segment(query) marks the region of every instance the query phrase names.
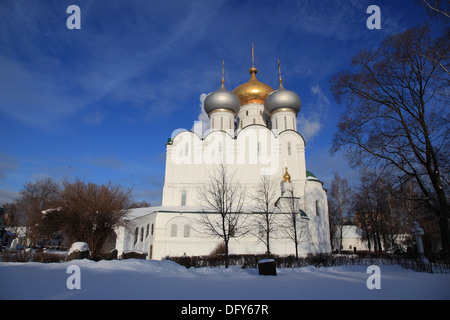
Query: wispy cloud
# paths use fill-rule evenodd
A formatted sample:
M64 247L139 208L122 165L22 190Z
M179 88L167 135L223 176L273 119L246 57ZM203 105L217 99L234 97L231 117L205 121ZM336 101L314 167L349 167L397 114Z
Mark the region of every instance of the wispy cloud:
M161 65L183 55L203 38L211 18L221 4L203 1L181 4L176 0L173 5L141 2L125 2L111 6L105 6L101 2L82 6L82 30L70 32L65 26L66 14L62 3L54 7L18 2L9 2L0 18L5 18L1 24L0 57L0 85L2 89L0 112L20 123L42 129L46 127L57 125L75 115L87 125L101 124L102 116L109 110L98 106L104 103L128 103L129 116L134 111L136 120L148 119L151 113L167 114L178 107L180 97L173 94L174 85L173 80L179 77L179 70L171 68L162 69ZM180 84L177 91L182 95L192 89L192 84ZM89 111L88 107L95 103L98 107L96 112ZM17 39L17 29L26 31ZM120 24L110 23L119 20Z
M328 113L329 101L327 97L323 92L319 85L315 85L310 88L310 93L312 94L312 98L302 109L297 120L298 128L299 131L303 136L307 142L310 141L319 134L322 128L324 123L326 122Z
M198 119L199 120L195 121L194 125L191 129L191 131L195 132L198 136L203 137L204 133L210 128L210 123L208 114L205 111L204 106L204 102L207 96L207 94L203 93L200 96L200 104L199 102L200 111L198 115Z

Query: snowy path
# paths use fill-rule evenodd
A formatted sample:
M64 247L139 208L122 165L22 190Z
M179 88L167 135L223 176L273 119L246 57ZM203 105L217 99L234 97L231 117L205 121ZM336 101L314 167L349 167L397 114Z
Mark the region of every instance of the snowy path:
M44 264L40 263L0 263L0 299L116 299L181 300L294 300L317 299L394 299L398 300L411 299L450 299L450 274L436 274L420 273L397 266L381 266L381 289L369 290L365 284L370 274L366 273L367 268L360 266L348 266L324 268L309 267L294 269L277 269L278 276L259 276L256 269L242 269L238 267L232 267L228 269L220 268L187 269L170 261L148 261L131 259L95 262L87 260L81 260L63 263ZM68 265L77 264L80 268L81 289L68 290L66 283L71 274L66 273Z

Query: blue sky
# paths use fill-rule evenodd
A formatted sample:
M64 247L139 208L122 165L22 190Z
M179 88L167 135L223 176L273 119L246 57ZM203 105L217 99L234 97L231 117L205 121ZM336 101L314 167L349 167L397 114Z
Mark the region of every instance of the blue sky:
M188 1L118 0L103 1L69 0L1 0L0 8L0 203L13 199L24 184L39 178L51 177L58 180L78 178L98 183L112 182L132 189L137 200L145 200L157 205L161 203L165 164L165 143L175 129L190 129L201 116L201 97L220 86L222 60L225 60L225 86L232 90L249 79L248 69L251 65L251 44L255 46L255 59L259 79L277 89L277 58L281 60L285 88L296 91L302 100L302 109L298 115L299 131L305 136L307 169L313 172L328 185L335 172L357 184L357 174L350 169L341 155L331 157L328 152L338 118L344 107L336 104L329 92L329 77L339 71L348 68L352 57L362 49L375 48L386 36L400 32L426 19L425 10L413 1L346 0L242 1L192 0ZM381 8L381 30L370 30L366 27L367 7L373 3ZM66 8L73 3L81 8L81 30L68 30Z

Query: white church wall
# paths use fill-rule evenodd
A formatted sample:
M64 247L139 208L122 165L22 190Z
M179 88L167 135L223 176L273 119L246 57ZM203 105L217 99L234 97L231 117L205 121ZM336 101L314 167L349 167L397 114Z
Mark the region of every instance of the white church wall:
M329 228L328 205L326 192L323 188L321 182L313 180L308 180L305 188L306 212L311 222L311 235L313 240L312 243L316 244L316 253L331 252L331 247L329 239Z

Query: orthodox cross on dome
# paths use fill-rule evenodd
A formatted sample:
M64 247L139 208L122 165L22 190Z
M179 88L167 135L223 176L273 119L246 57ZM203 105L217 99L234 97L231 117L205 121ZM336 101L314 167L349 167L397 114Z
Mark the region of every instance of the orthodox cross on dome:
M221 83L224 84L224 59L222 62L222 78Z
M254 45L252 42L252 67L254 67Z
M281 68L280 63L280 59L278 59L278 66L279 80L280 86L282 83Z

